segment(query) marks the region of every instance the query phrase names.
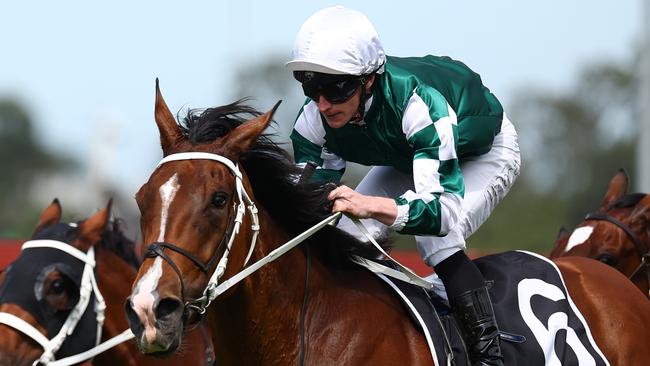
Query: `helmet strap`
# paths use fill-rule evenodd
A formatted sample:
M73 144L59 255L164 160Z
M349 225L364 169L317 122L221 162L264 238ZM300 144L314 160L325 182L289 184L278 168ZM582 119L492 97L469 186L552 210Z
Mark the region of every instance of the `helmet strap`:
M361 85L360 98L360 100L358 110L358 115L354 117L353 116L353 121L357 122L361 121L364 117L365 113L365 107L366 101L368 98L365 85L366 81L366 77L365 75L361 77L360 77L359 81Z

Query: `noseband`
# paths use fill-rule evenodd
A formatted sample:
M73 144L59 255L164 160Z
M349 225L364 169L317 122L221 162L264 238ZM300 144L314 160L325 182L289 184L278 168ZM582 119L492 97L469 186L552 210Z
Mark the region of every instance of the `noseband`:
M633 280L642 270L645 270L649 287L650 285L650 249L648 249L638 237L629 227L619 220L606 214L600 213L590 213L585 217L585 221L591 220L592 221L605 221L613 224L624 231L634 244L636 250L641 259L641 261L639 265L627 279ZM650 290L648 295L650 296Z
M149 245L145 256L151 258L160 256L163 260L169 264L179 277L181 284L181 291L184 299L184 288L183 279L179 268L163 250L168 249L182 255L193 263L206 275L216 260L219 249L228 237L226 247L200 298L186 302L185 306L195 310L200 314L204 314L208 306L218 295L217 286L226 269L229 255L235 237L238 233L247 207L251 215L251 229L253 233L248 253L244 263L244 267L248 262L252 254L260 228L256 206L247 193L243 186L241 173L237 165L227 158L216 154L201 152L187 152L168 155L159 162L157 168L168 162L184 160L212 160L223 164L230 170L235 179L235 190L238 200L235 218L231 222L228 230L224 233L221 242L215 250L211 259L205 264L194 255L186 250L166 241L153 243Z

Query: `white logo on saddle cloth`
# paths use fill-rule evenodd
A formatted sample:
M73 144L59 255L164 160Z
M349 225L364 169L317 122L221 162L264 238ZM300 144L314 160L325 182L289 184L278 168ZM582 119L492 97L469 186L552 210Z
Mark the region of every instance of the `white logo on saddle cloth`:
M568 324L568 314L561 312L553 313L548 319L548 324L543 324L533 312L531 302L532 297L536 295L542 296L553 301L558 301L566 298L562 290L556 286L543 281L539 279L533 279L529 278L519 282L518 287L518 296L519 308L523 318L527 325L531 330L544 353L545 359L545 365L552 366L561 366L562 362L558 357L553 346L555 342L556 333L561 330L566 330L566 342L573 350L576 354L579 366L595 366L596 362L594 358L583 344L575 332Z

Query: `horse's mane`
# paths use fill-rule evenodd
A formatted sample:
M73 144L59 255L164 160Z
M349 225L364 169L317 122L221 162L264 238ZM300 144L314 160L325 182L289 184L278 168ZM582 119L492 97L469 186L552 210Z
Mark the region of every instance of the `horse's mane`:
M108 224L108 226L102 234L102 239L100 245L101 247L110 251L117 255L135 268L139 268L141 262L136 253L135 246L135 242L125 235L122 229L122 219L116 218Z
M607 211L623 208L628 208L636 206L646 195L645 193L630 193L632 194L627 194L619 198L607 207Z
M263 133L256 141L251 148L240 160L242 166L251 183L256 199L290 235L295 236L321 221L331 214L331 205L326 197L334 186L330 183L306 182L297 182L302 170L297 167L288 153L277 143L272 140L273 134ZM193 145L208 143L222 137L239 125L261 113L245 104L246 98L224 106L202 110L191 109L178 125ZM314 235L308 241L323 261L335 266L343 266L348 264L351 255L376 256L376 252L348 234L331 226L327 226ZM314 245L317 243L327 243L323 245Z

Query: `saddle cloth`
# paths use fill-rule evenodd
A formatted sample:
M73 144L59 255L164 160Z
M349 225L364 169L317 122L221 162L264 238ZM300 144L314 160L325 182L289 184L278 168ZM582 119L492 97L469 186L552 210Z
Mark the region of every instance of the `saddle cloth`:
M593 366L610 365L594 341L586 321L571 299L558 269L551 261L534 253L522 251L511 251L478 258L475 262L488 282L496 318L501 332L501 344L505 365L560 365ZM435 365L470 365L464 343L454 316L446 301L434 293L404 282L376 273L400 298L427 339Z

